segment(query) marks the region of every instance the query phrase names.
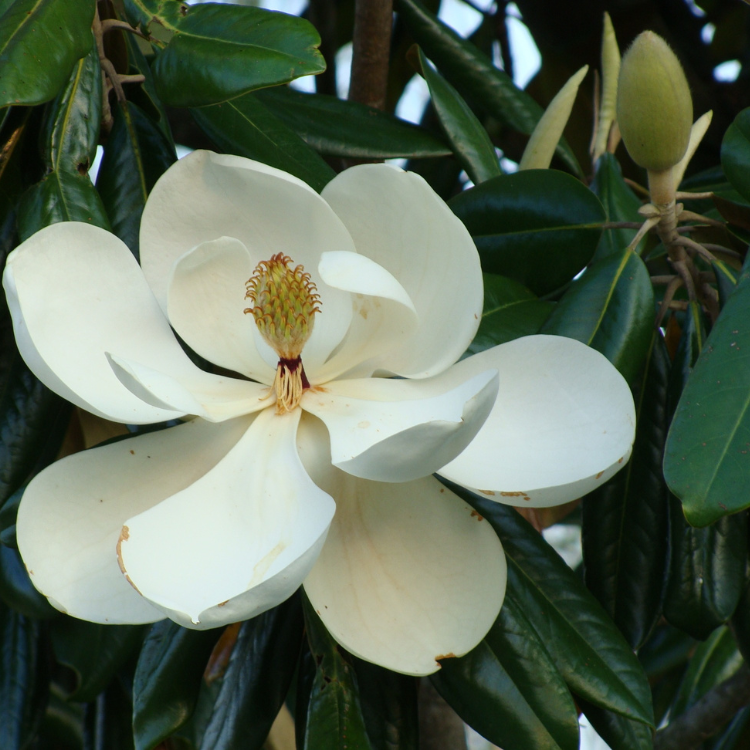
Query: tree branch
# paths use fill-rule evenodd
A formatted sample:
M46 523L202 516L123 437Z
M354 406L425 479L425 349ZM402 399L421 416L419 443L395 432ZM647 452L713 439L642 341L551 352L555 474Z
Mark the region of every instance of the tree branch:
M353 53L349 99L383 110L385 106L387 86L392 20L392 0L356 0L353 36Z
M654 750L695 750L701 746L702 742L712 736L742 708L750 703L750 667L744 663L735 675L714 687L686 712L672 721L655 735Z

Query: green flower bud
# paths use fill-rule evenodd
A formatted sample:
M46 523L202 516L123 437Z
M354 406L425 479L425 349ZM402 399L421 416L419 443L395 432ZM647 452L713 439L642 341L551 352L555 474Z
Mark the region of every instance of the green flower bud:
M646 31L638 36L623 57L619 77L617 104L617 119L624 143L632 159L640 166L651 171L667 170L680 162L688 147L693 115L691 97L687 81L679 61L665 41L654 32Z

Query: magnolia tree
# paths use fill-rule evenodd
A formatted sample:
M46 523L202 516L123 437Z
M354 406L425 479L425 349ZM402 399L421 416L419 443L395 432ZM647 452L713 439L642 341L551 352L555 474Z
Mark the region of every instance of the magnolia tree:
M418 0L311 3L300 17L244 5L153 0L6 0L0 3L0 223L5 297L0 402L0 746L5 750L434 749L463 747L466 725L503 750L576 750L582 713L613 750L749 746L750 608L747 513L750 502L750 272L743 270L750 224L750 111L740 112L723 137L720 166L690 168L713 117L697 111L681 61L663 37L646 29L620 57L616 23L596 12L598 56L568 78L544 108L492 61L494 38L509 69L504 2L486 12L493 34L465 40ZM431 99L419 127L391 114L410 76L423 77ZM572 110L586 88L594 93L590 151L581 150ZM333 96L335 52L354 38L349 98ZM571 568L548 542L547 527L574 540ZM303 76L316 76L317 94L288 86Z

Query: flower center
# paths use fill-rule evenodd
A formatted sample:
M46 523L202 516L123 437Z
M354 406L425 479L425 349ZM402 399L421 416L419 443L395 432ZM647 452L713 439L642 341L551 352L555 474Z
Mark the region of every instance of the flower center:
M250 300L253 306L245 309L244 314L251 313L262 336L279 356L274 385L277 398L277 413L291 412L297 406L304 390L310 387L301 360L302 349L312 333L315 313L320 312L320 299L309 273L305 272L302 264L292 268L293 259L280 253L272 256L270 260L260 262L247 282L245 298Z

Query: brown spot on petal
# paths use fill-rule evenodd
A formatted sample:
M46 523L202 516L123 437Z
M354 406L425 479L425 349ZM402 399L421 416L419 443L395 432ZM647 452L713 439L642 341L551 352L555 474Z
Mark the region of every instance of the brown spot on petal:
M528 494L523 491L515 491L511 492L501 491L500 494L503 497L522 497Z
M624 458L625 457L622 457L618 460L618 464L621 464L623 462Z
M129 451L131 455L135 455L135 451L131 449L130 451Z
M439 661L452 658L457 658L455 654L452 652L450 652L444 655L439 655L435 657L435 660L439 662Z
M486 490L479 490L480 493L489 496L494 496L495 492L494 491ZM508 493L501 493L503 492L499 493L502 495L506 495Z
M604 474L604 471L600 471L600 472L596 474L595 479L599 480L598 479Z
M484 517L476 511L472 510L471 512L471 516L476 518L480 522L484 520Z
M230 600L226 600L222 602L221 602L216 605L217 607L221 607L225 606L228 602Z

